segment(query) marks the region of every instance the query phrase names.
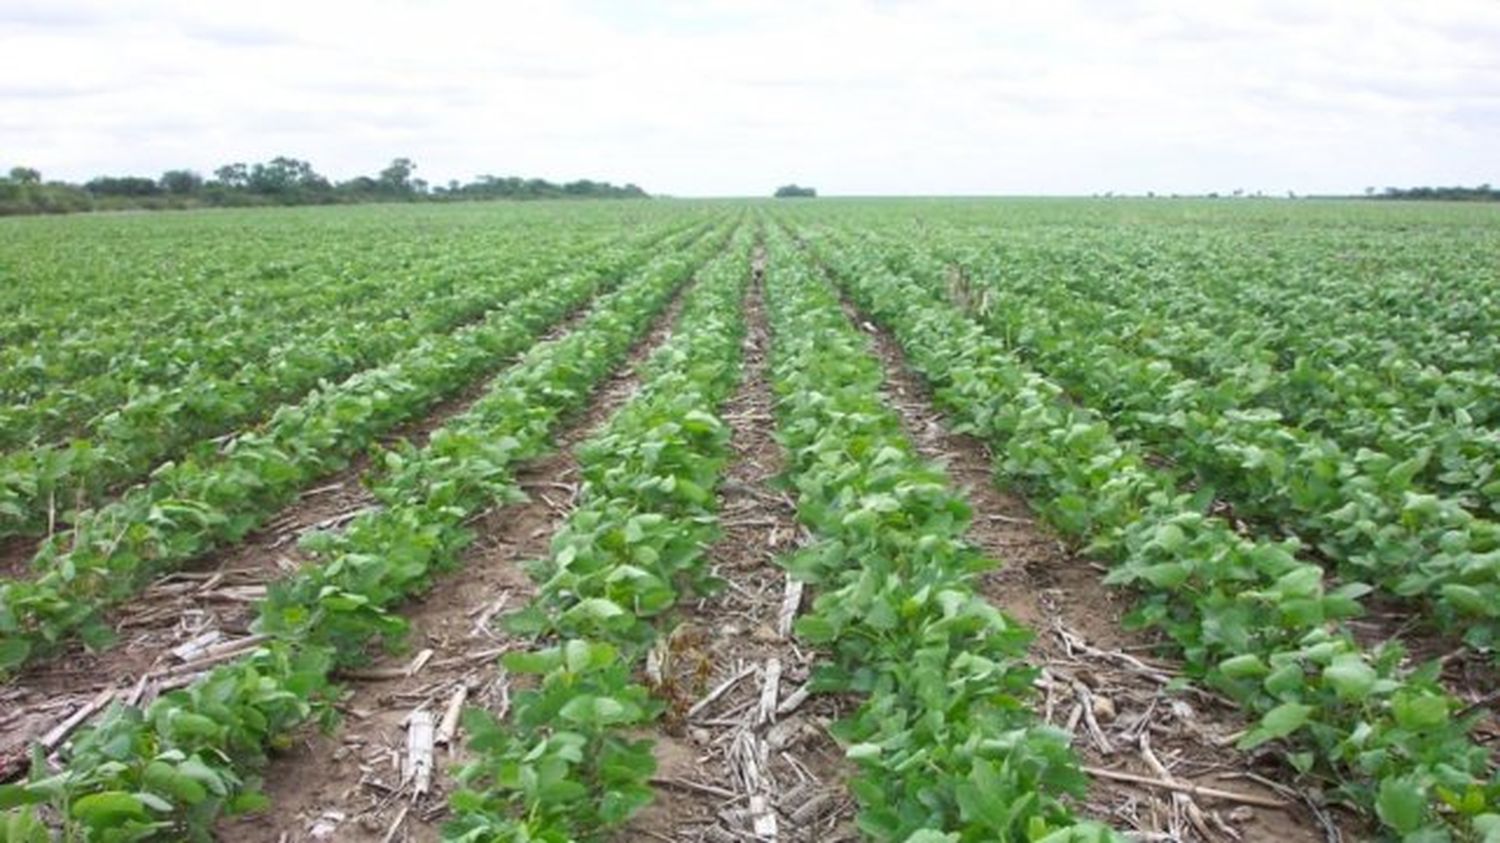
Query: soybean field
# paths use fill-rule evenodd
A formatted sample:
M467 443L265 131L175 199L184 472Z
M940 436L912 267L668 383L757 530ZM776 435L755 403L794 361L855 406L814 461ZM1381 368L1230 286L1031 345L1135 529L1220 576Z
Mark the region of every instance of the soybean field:
M0 220L0 842L161 840L730 841L1411 841L1500 841L1500 213L1477 204L1312 200L818 199L435 204L108 214Z

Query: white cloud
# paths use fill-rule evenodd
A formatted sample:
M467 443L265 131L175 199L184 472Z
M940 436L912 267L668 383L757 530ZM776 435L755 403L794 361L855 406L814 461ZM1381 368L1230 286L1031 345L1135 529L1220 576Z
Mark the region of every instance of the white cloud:
M1098 191L1355 190L1371 185L1495 181L1493 148L1500 133L1500 4L1487 0L1293 2L1289 0L1055 0L1046 4L925 0L617 4L604 0L528 4L465 2L272 2L229 4L165 0L0 0L0 107L4 155L58 177L81 179L102 172L151 174L183 165L207 171L224 162L293 154L337 179L376 171L395 155L410 155L433 182L488 173L633 180L652 190L686 195L761 194L788 180L809 181L828 193L1086 193Z

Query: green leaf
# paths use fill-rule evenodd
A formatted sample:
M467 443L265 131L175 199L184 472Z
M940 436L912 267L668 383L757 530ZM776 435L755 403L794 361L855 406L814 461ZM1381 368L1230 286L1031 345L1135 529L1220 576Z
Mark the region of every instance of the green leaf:
M558 716L574 723L590 725L595 724L595 706L596 698L591 695L581 694L570 699L558 712Z
M1295 661L1289 661L1269 673L1262 683L1264 688L1270 693L1279 697L1298 694L1304 689L1307 681L1302 665Z
M170 719L170 727L173 734L180 738L189 738L210 739L218 735L222 728L219 723L204 715L191 712L180 712Z
M1190 572L1187 566L1181 563L1170 562L1151 565L1140 569L1139 575L1156 587L1169 590L1178 588L1186 582Z
M1473 829L1479 836L1480 843L1500 843L1500 814L1488 813L1473 817Z
M502 627L507 631L519 636L536 636L548 629L549 620L542 608L534 603L506 615L502 619Z
M93 827L105 827L119 824L121 821L133 819L149 819L148 809L137 794L115 790L110 790L83 796L73 802L70 811L71 816Z
M0 640L0 671L12 670L24 663L32 648L32 644L29 640L19 637L7 636Z
M156 761L148 765L144 774L144 781L152 788L170 795L175 799L188 805L195 805L204 801L209 795L204 785L190 776L182 774L176 767L161 761Z
M1311 705L1289 702L1275 707L1266 713L1257 727L1244 736L1239 743L1240 749L1250 749L1269 741L1288 736L1306 723L1313 709Z
M271 807L271 798L259 790L246 790L233 797L228 804L228 812L232 814L256 813L265 811Z
M45 803L52 796L45 790L29 786L25 784L0 784L0 811L7 811L20 806Z
M564 616L570 620L581 618L592 620L605 620L626 614L625 610L611 600L604 598L590 598L581 601L566 612Z
M1340 698L1346 700L1354 700L1366 696L1374 686L1377 678L1376 671L1359 654L1345 653L1334 657L1333 662L1323 671L1323 679L1332 686Z
M174 804L155 794L143 791L135 794L145 806L152 810L163 813L171 812L174 808ZM197 804L191 802L187 804Z
M678 478L676 482L677 492L684 498L694 504L701 506L708 504L712 496L704 487L686 478Z
M544 674L562 664L562 654L557 648L539 651L513 651L504 655L501 660L506 669L514 673L536 675Z
M1224 675L1232 679L1254 678L1266 675L1270 670L1257 655L1247 653L1227 659L1220 663L1219 668Z
M1423 825L1428 803L1427 795L1412 777L1387 777L1380 782L1376 804L1377 813L1383 822L1400 833L1407 834L1415 831Z
M596 726L600 726L623 722L630 720L628 708L617 700L607 697L599 697L588 695L578 695L565 704L559 712L559 716L572 722Z
M1449 715L1447 698L1435 694L1412 692L1398 694L1393 700L1392 705L1394 716L1401 727L1413 730L1423 730L1438 727L1447 722Z
M567 640L562 646L563 662L568 672L573 673L580 673L586 671L593 662L592 645L588 641L576 638Z
M1154 543L1158 545L1164 550L1170 553L1179 549L1186 542L1186 536L1183 530L1175 524L1168 523L1158 527L1153 538Z
M1006 791L1005 784L996 773L993 765L987 760L980 758L975 760L968 780L958 782L954 789L954 796L962 812L964 819L972 823L983 823L982 827L993 833L1002 834L1007 830L1011 819L1004 801L998 797ZM1016 806L1014 800L1009 806Z
M1309 597L1317 595L1321 589L1323 572L1320 567L1313 565L1301 565L1283 576L1275 583L1275 588L1284 598Z
M1492 617L1500 610L1492 600L1486 599L1483 593L1478 589L1471 586L1453 583L1444 585L1441 591L1442 598L1460 612L1464 614L1482 617Z

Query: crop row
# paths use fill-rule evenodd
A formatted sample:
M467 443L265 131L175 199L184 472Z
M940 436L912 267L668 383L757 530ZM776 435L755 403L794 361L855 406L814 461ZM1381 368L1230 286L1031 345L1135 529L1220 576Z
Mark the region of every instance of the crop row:
M493 250L479 253L454 250L416 256L408 249L374 250L383 257L359 267L328 266L327 255L299 256L300 267L261 272L248 268L224 274L244 285L238 289L216 289L199 278L186 278L164 292L137 278L136 307L155 305L156 313L131 314L131 301L116 302L118 311L64 321L57 327L68 333L0 350L0 398L4 399L1 448L51 443L66 435L86 432L99 416L140 393L181 385L191 378L231 378L236 372L274 359L274 353L321 335L331 319L349 322L377 321L412 309L432 297L440 298L473 287L514 257L526 241L493 243ZM89 296L110 299L111 279L95 279ZM128 272L137 254L126 250L124 266L110 267L113 272ZM184 269L202 269L190 257Z
M47 542L33 562L35 578L0 583L0 670L10 669L69 635L81 633L86 642L99 642L108 631L99 624L101 610L137 592L156 575L174 568L216 546L236 542L289 502L312 480L338 468L398 424L416 417L525 348L538 334L623 273L646 260L642 250L620 250L611 256L608 272L583 272L552 279L493 312L483 321L446 335L428 338L384 367L360 372L339 385L313 391L299 406L280 408L263 429L244 432L218 452L197 454L157 470L149 483L96 510L80 513L73 528Z
M214 302L256 310L273 299L296 298L295 285L311 292L310 278L331 275L352 286L364 275L424 258L458 242L453 238L409 239L394 237L394 227L365 225L354 227L331 220L272 218L255 212L232 213L169 221L95 217L81 223L39 219L9 225L10 245L3 264L8 276L18 281L0 289L0 345L26 354L29 348L82 345L100 336L141 336L188 327L174 322L177 317L215 311L205 308ZM373 248L383 240L390 249Z
M968 279L1012 339L1025 346L1044 341L1051 335L1109 337L1122 353L1169 365L1182 376L1192 377L1199 392L1212 393L1218 408L1273 411L1313 436L1330 438L1347 449L1374 448L1400 461L1419 459L1416 478L1438 492L1461 499L1468 508L1483 512L1500 513L1500 475L1495 474L1500 441L1492 424L1500 420L1500 376L1488 370L1440 370L1417 362L1391 348L1377 360L1344 361L1321 346L1292 348L1264 355L1234 327L1234 319L1248 318L1243 311L1216 301L1201 301L1175 284L1164 290L1144 287L1141 282L1091 276L1086 288L1069 290L1040 266L1017 265L988 258L975 258L962 264ZM1380 329L1399 335L1406 328L1388 325L1341 332L1326 324L1307 327L1328 346L1347 346ZM1305 295L1288 300L1284 288L1267 286L1281 301L1282 312L1304 316L1313 303ZM942 277L946 268L913 254L911 270L930 277ZM1134 298L1118 304L1105 291L1112 286L1126 289ZM1219 318L1207 326L1194 322L1217 308ZM1037 309L1052 316L1044 324L1035 320ZM1169 304L1158 303L1164 296L1176 296Z
M540 590L530 606L504 619L511 631L544 638L550 646L505 656L507 670L536 680L516 695L504 721L484 709L471 710L466 717L472 758L458 775L464 787L451 798L455 819L444 835L455 840L556 841L590 839L623 823L652 798L649 779L656 767L649 742L637 734L664 706L632 675L683 593L707 594L717 583L708 573L707 550L717 535L715 488L728 457L728 428L715 414L738 382L744 323L741 301L748 276L748 230L743 228L725 255L705 268L687 297L672 336L649 359L641 370L642 389L598 433L575 451L582 483L577 505L553 539L549 555L532 566Z
M162 384L193 365L221 376L235 369L243 360L216 342L221 337L238 338L254 315L293 323L314 312L315 303L347 308L371 299L375 284L334 272L321 283L285 271L261 276L254 271L230 272L217 268L183 266L170 282L154 279L138 264L139 254L121 244L121 261L95 273L83 267L75 254L69 262L52 257L24 270L15 290L31 294L26 313L7 315L5 329L16 336L0 350L0 399L5 406L9 432L0 444L9 449L42 434L44 425L67 423L70 406L84 402L92 390L80 388L91 381L105 388L117 388L116 383ZM48 303L54 285L70 290L73 299ZM247 347L241 354L251 357L257 350ZM78 394L54 395L62 389Z
M0 446L6 450L56 444L94 432L110 411L131 401L199 379L234 380L239 372L252 372L276 359L276 351L295 350L300 343L316 341L334 324L378 323L424 303L425 298L453 291L439 275L441 262L416 269L409 278L389 278L378 296L363 283L309 283L304 278L299 290L266 283L266 293L280 292L280 298L252 302L253 310L240 302L198 303L205 312L214 303L220 308L195 321L163 326L149 336L119 335L103 327L53 347L5 349L10 363L0 381L0 394L4 399ZM181 314L185 320L199 314Z
M1487 341L1499 293L1483 236L1459 237L1440 229L1373 229L1331 226L1324 216L1304 228L1279 228L1254 234L1199 224L1173 227L1159 223L1121 228L1068 219L1041 226L981 213L970 219L948 212L925 219L889 219L862 209L829 221L885 234L915 262L897 271L936 272L977 300L992 301L1000 295L1044 296L1049 307L1094 312L1124 349L1165 360L1216 390L1226 384L1245 405L1272 408L1297 425L1335 439L1347 448L1374 447L1403 461L1427 448L1434 454L1421 473L1425 482L1483 508L1495 505L1494 471L1500 404L1497 345Z
M57 390L60 395L83 395L92 406L109 408L81 438L6 454L0 461L0 536L45 529L58 519L68 520L72 510L94 506L119 485L139 479L163 459L175 457L192 446L202 450L215 448L212 438L261 420L280 403L298 399L319 384L386 361L435 333L444 333L512 299L608 243L588 243L565 251L550 243L540 257L513 251L506 257L517 265L496 279L493 268L485 281L469 282L456 291L439 295L397 284L373 301L390 300L376 313L334 310L317 320L311 334L300 329L286 338L263 326L245 333L273 345L267 361L250 363L222 377L188 372L183 383L143 389L120 376L128 395ZM211 343L230 356L244 349L223 337ZM198 355L200 346L183 349L185 355Z
M933 245L951 245L947 257L961 266L1031 270L1083 298L1152 314L1139 338L1150 343L1156 336L1206 339L1208 355L1220 363L1236 363L1214 340L1231 340L1240 357L1284 369L1303 356L1331 365L1357 364L1375 370L1399 360L1409 369L1432 368L1441 374L1488 373L1500 365L1500 351L1484 339L1491 328L1497 291L1493 271L1494 237L1466 220L1464 229L1427 225L1344 225L1335 217L1309 209L1309 218L1297 220L1297 210L1267 225L1215 225L1198 216L1174 226L1165 216L1113 226L1077 217L1035 225L1014 215L981 214L966 228L944 213ZM877 220L866 211L860 220L879 228L909 224L909 220ZM905 228L903 240L921 241L919 227Z
M723 241L717 237L660 257L601 300L577 329L557 340L533 346L522 360L499 376L486 395L438 431L421 450L407 446L390 453L370 486L384 507L355 519L344 532L309 542L315 561L270 591L254 628L271 638L241 660L216 669L187 688L163 695L144 710L116 704L74 740L61 771L48 775L36 764L31 782L0 787L0 807L10 808L6 821L24 833L39 833L49 815L35 812L33 805L49 804L68 839L117 840L151 836L206 837L214 817L225 810L247 809L263 804L252 777L268 751L287 744L292 729L312 717L331 718L330 673L338 665L360 662L376 644L398 639L405 623L391 611L399 602L424 588L434 574L454 568L472 535L465 523L477 512L520 495L511 472L516 463L544 452L556 423L586 405L594 385L616 366L702 259Z
M827 651L831 662L814 672L814 690L858 694L863 702L833 730L859 771L849 787L860 804L859 829L881 841L1109 840L1112 831L1072 819L1064 799L1081 793L1086 782L1064 732L1039 722L1029 704L1036 671L1025 662L1030 633L975 593L974 577L994 564L964 541L971 511L939 468L920 459L903 433L898 415L881 402L882 371L865 338L842 314L836 296L781 234L772 238L767 294L773 339L771 362L780 437L790 456L788 475L797 492L799 517L818 539L783 562L791 573L820 590L811 611L795 625L799 636Z
M557 241L560 235L590 240L627 229L633 221L651 229L673 224L667 216L641 214L637 220L613 212L575 213L563 227L548 213L492 210L435 216L382 214L364 212L270 214L254 210L171 218L105 217L9 221L3 268L8 281L0 290L0 396L30 400L42 399L83 377L130 369L136 383L167 384L195 364L221 376L243 364L242 358L218 353L218 339L273 321L295 322L325 306L340 309L377 303L391 284L433 274L441 284L465 284L501 257L532 241ZM151 347L166 351L159 367L140 353ZM690 214L675 214L677 222L689 222Z
M1296 560L1296 543L1245 539L1221 518L1204 514L1208 498L1183 493L1170 472L1153 468L1139 449L1115 436L1107 419L1068 400L1060 387L1028 369L967 313L930 294L926 286L876 266L870 259L825 242L818 250L860 306L895 333L913 366L934 386L938 402L968 430L988 440L996 455L998 477L1028 493L1035 507L1063 533L1089 541L1089 550L1116 563L1106 582L1134 587L1143 599L1132 620L1162 630L1178 648L1191 675L1236 699L1258 719L1239 744L1247 749L1278 741L1293 768L1324 780L1329 794L1371 812L1389 833L1415 840L1478 839L1500 833L1500 788L1490 775L1487 750L1470 737L1473 711L1438 686L1436 664L1408 671L1398 644L1365 651L1339 626L1339 619L1358 614L1362 586L1326 590L1320 567Z
M977 278L979 287L995 291L980 316L991 333L1081 401L1105 413L1119 434L1132 437L1181 466L1193 481L1233 503L1237 515L1257 521L1267 533L1286 531L1307 540L1336 565L1336 573L1347 582L1373 582L1389 594L1414 599L1414 608L1434 615L1443 629L1462 632L1470 645L1489 651L1500 632L1500 524L1471 514L1467 499L1431 493L1417 479L1435 456L1425 452L1401 458L1365 448L1353 454L1328 438L1288 424L1274 411L1249 407L1237 384L1229 380L1211 387L1180 375L1168 361L1129 354L1110 342L1108 324L1080 317L1049 300L1010 294ZM945 295L941 274L912 271L909 276L923 285L930 297ZM1494 470L1494 461L1483 460L1486 473Z

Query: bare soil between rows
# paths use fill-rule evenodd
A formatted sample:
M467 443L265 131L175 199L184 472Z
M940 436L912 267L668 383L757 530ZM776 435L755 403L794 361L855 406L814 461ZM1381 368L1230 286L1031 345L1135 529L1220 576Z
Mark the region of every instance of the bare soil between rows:
M24 579L31 576L30 563L45 541L45 537L19 536L0 538L0 577L11 579Z

